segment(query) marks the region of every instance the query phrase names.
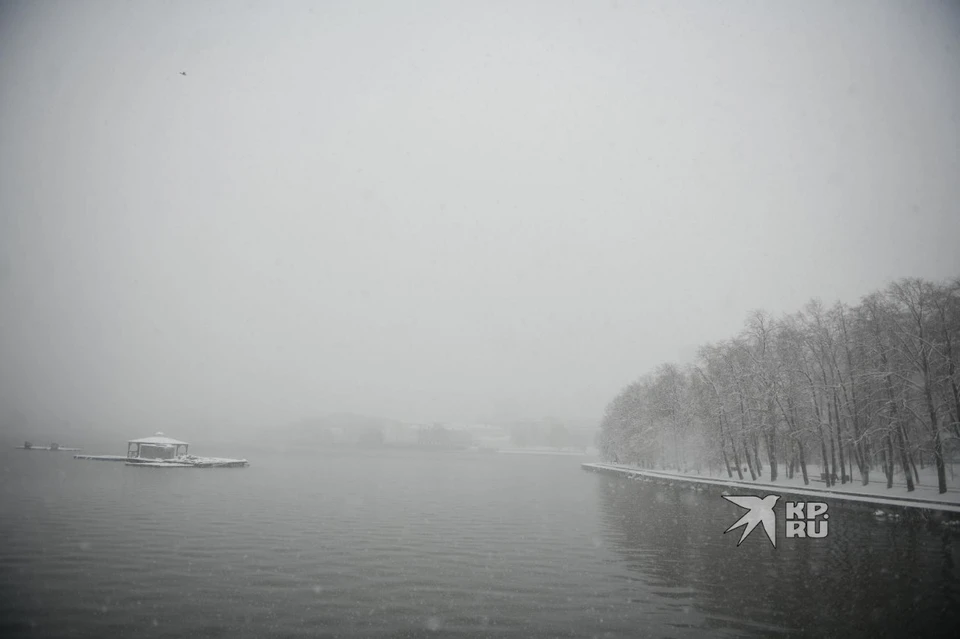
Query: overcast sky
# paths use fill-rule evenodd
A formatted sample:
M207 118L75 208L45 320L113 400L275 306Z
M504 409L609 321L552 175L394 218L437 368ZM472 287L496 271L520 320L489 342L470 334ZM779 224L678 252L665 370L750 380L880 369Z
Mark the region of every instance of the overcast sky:
M173 434L213 425L257 426L339 410L427 421L597 416L622 386L664 361L688 361L697 345L735 334L752 308L792 313L812 297L850 302L902 275L937 279L960 274L960 3L954 2L511 2L41 2L0 4L0 422L75 422L137 435L163 427Z

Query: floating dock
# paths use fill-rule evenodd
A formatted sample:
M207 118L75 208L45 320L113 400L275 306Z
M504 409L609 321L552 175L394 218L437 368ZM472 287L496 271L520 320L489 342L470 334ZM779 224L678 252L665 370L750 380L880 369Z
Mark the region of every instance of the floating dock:
M110 455L74 455L74 459L114 462L121 462L128 466L160 468L230 468L245 467L249 465L248 461L244 459L218 458L199 457L189 456L164 460L149 458L141 458Z
M173 463L173 462L168 463L149 461L142 462L128 462L124 465L138 467L161 468L194 468L195 466L188 464Z
M249 465L248 461L244 459L218 458L208 457L199 457L189 455L166 460L134 458L127 459L126 465L133 466L156 468L232 468L245 467Z
M211 457L201 457L188 454L189 443L167 437L158 432L155 436L129 441L127 455L74 455L74 459L115 462L122 462L128 466L137 466L149 468L236 468L249 466L249 462L244 459L238 459Z
M117 462L126 462L130 460L130 458L125 456L111 455L74 455L74 459Z

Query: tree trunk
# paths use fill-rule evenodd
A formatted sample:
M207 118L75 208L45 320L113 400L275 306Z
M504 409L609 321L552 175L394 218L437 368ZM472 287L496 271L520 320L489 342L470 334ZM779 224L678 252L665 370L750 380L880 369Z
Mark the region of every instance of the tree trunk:
M915 488L913 478L911 474L908 457L906 440L903 429L899 424L899 419L898 423L895 427L897 433L898 441L899 455L905 478L907 485L907 491L912 492Z
M728 478L732 478L732 474L726 450L726 446L724 429L722 403L719 407L717 415L719 434L719 438L724 464L727 470ZM737 461L737 470L740 477L742 480L742 474L739 465L739 461ZM737 457L735 444L732 448L735 458Z
M790 430L790 436L796 444L798 461L804 481L804 485L809 485L809 479L806 464L804 448L797 429L797 419L796 408L792 401L788 396L786 401L787 405L787 411L781 406L784 416Z
M817 429L820 442L822 464L821 462L821 473L826 483L827 487L833 486L825 438L823 431L823 421L818 399L816 394L816 390L812 379L808 378L811 394L810 398L814 409L814 414L817 424ZM832 437L831 439L831 448L832 446Z
M762 468L763 470L761 459L759 453L759 435L754 435L752 443L753 445L753 453L755 461L757 468L758 475L762 477Z
M778 421L775 416L775 404L773 398L768 396L767 403L767 410L766 414L769 421L769 434L767 439L768 449L768 457L770 469L770 481L777 481L778 475L777 439L776 438Z
M937 412L933 400L930 381L929 364L925 347L921 352L921 363L924 380L924 396L930 420L930 426L934 441L934 454L938 480L938 490L941 495L947 492L946 477L942 451L942 443L940 435Z
M738 394L740 413L740 430L741 442L744 449L745 457L752 480L756 480L758 475L751 457L746 429L746 422L745 411L742 394L738 388Z
M763 436L765 449L768 459L768 465L770 474L769 481L776 481L778 476L777 458L775 448L775 436L772 430L768 428Z
M930 421L934 442L934 455L938 481L938 491L941 495L947 492L946 475L943 457L942 442L938 425L938 420L935 408L932 402L932 396L930 391L929 384L925 384L927 405L930 415Z
M843 443L841 427L841 419L839 407L839 399L836 390L833 391L833 405L835 416L836 432L840 469L841 484L846 484L846 466L843 447ZM852 467L851 469L851 477L852 475Z
M830 470L831 482L835 485L837 474L837 462L836 449L832 431L829 428L829 423L827 435L830 443L830 458L831 466ZM828 411L829 413L829 406Z
M892 425L897 434L900 461L904 472L908 492L914 491L914 482L910 472L909 463L907 459L907 449L906 440L895 398L887 358L885 353L881 348L880 353L880 359L882 366L889 407L892 419Z
M726 449L725 444L721 435L720 443L722 455L724 466L728 475L728 478L732 478L732 472L728 458Z
M891 489L893 485L894 464L893 459L893 445L890 433L888 432L885 439L886 443L886 448L882 450L883 454L883 463L887 481L887 488Z
M867 449L867 443L862 441L859 420L859 411L857 402L856 387L852 358L845 322L845 313L841 312L840 316L848 371L850 378L851 401L850 402L855 451L857 451L857 459L863 485L869 485L869 453Z
M770 476L769 481L776 481L777 477L776 455L773 448L772 435L768 433L764 433L764 442L766 451L768 458L768 464L770 471Z
M823 436L822 429L820 433L821 453L821 457L822 461L821 466L823 477L828 488L832 486L832 479L829 470L829 460Z
M733 452L738 478L741 482L743 479L742 466L738 450L734 440L732 436L728 434L728 438Z
M960 438L960 389L958 389L956 367L953 350L953 344L948 327L944 306L938 305L941 321L947 365L947 370L954 403L953 428L956 436ZM939 466L938 468L938 484L939 482Z
M808 473L803 445L800 441L797 441L797 448L799 460L799 463L802 474L804 485L809 485L809 480Z
M737 466L737 477L743 482L743 467L740 463L740 454L737 450L737 444L733 440L733 435L727 433L727 437L730 441L730 446L733 450L733 461Z
M756 480L758 476L756 472L750 452L749 447L746 441L742 441L742 445L744 449L745 458L752 480Z

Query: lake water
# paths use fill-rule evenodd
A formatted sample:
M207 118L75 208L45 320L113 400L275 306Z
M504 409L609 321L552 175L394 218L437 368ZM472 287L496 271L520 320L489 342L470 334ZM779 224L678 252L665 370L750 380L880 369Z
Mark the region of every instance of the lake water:
M738 533L721 534L743 512L715 494L651 485L581 471L580 458L410 451L333 451L313 456L246 453L253 465L245 469L203 470L136 469L121 464L74 460L66 453L0 451L3 485L0 502L0 637L469 637L952 636L960 618L959 535L940 526L877 521L870 512L833 505L827 540L781 540L775 550L758 530L737 549Z

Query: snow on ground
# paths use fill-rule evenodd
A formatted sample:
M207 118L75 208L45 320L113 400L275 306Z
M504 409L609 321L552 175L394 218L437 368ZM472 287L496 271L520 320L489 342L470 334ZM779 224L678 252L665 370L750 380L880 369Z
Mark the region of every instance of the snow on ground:
M82 454L78 455L74 455L74 459L102 461L111 461L124 462L129 459L127 456L113 455L89 455Z
M186 455L175 458L171 461L175 463L179 462L186 463L217 463L234 462L247 461L244 459L225 458L213 457L206 457L190 455Z
M249 463L244 459L221 458L215 457L200 457L192 455L187 455L165 460L161 459L155 459L131 458L126 456L106 455L74 455L74 459L81 459L101 461L127 462L128 465L148 464L154 466L158 465L171 467L221 465L230 464Z
M650 470L623 464L596 463L582 465L587 468L614 470L628 474L640 474L651 478L710 484L751 490L755 492L786 493L822 497L882 505L899 506L913 506L960 513L960 491L958 479L947 469L948 493L938 493L935 469L927 468L919 471L920 482L913 492L908 492L902 476L896 477L892 488L886 489L886 479L882 471L871 473L869 483L865 487L855 474L855 481L829 487L821 480L819 466L808 465L809 485L804 485L802 477L799 473L790 480L782 473L774 483L769 480L769 468L764 468L763 476L751 481L749 472L744 474L744 480L740 481L736 473L729 479L725 473L682 473L666 470Z

